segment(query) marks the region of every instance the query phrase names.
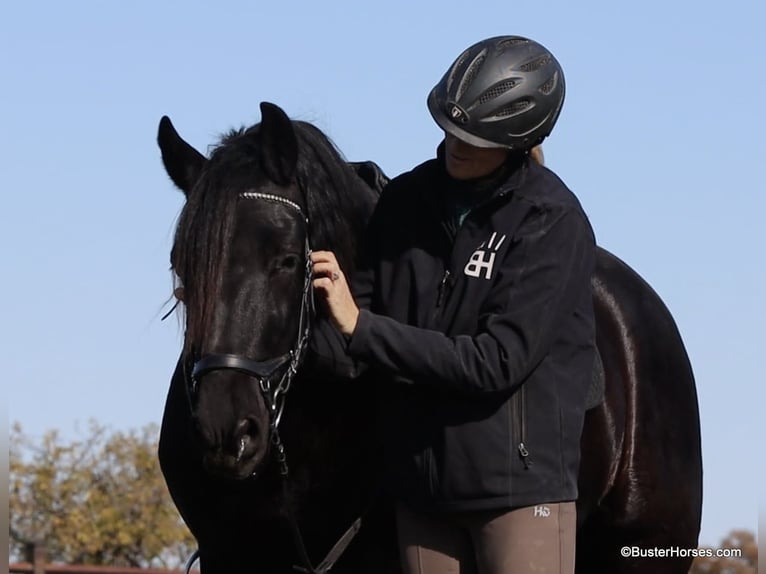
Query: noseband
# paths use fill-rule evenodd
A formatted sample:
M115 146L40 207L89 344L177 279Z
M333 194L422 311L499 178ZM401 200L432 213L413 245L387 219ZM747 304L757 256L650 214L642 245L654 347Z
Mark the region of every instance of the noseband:
M187 389L190 405L193 409L194 400L202 377L210 372L222 370L233 370L255 378L258 382L270 414L271 440L278 451L283 451L278 432L278 427L283 411L286 397L292 382L303 359L310 335L311 321L314 311L314 302L312 286L313 273L310 256L309 221L303 210L297 203L280 196L250 191L239 194L242 199L257 199L274 202L287 206L296 211L305 225L305 258L306 262L297 337L297 341L291 350L280 356L261 361L256 361L243 356L231 354L207 354L194 361L190 377L187 381ZM281 378L275 379L281 372ZM279 459L284 458L278 453Z

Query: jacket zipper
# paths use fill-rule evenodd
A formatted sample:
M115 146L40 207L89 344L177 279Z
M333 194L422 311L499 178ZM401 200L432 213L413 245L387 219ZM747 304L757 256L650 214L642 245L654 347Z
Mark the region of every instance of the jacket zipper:
M517 450L524 466L524 468L528 470L532 464L529 452L526 445L527 437L526 405L525 396L525 387L522 385L512 398L512 412L514 417L515 435L517 442Z
M437 298L436 307L439 308L441 307L444 301L445 294L447 281L449 280L450 274L449 269L446 269L440 282L437 293Z

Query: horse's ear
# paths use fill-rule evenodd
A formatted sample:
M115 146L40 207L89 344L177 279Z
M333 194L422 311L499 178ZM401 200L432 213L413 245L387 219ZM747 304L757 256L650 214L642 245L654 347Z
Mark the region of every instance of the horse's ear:
M164 116L160 119L157 141L161 151L163 163L167 173L178 188L184 192L187 196L199 178L201 172L207 161L205 157L180 137L168 117Z
M260 152L264 170L269 178L279 185L288 185L294 176L298 155L298 143L292 122L281 108L268 102L261 102L260 108L262 116L260 132L261 138L261 145Z

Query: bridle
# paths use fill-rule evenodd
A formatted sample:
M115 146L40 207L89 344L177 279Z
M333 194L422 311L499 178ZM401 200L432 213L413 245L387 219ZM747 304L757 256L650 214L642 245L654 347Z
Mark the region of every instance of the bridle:
M187 394L192 413L196 393L203 376L213 371L234 370L256 379L269 411L270 438L282 478L283 492L287 499L289 470L284 446L279 433L279 427L288 391L304 357L311 331L311 323L315 313L315 307L312 284L313 276L309 235L309 219L299 204L281 196L252 191L246 191L240 194L240 199L251 200L256 199L274 202L284 205L297 212L305 227L305 269L297 338L295 345L285 354L262 361L256 361L240 355L228 354L208 354L194 359L190 375L185 377ZM357 518L336 543L321 563L315 567L311 564L294 512L290 509L290 525L295 543L303 566L293 566L296 570L312 574L326 574L345 551L361 527L361 517ZM199 549L188 560L185 571L188 574L199 555Z
M270 415L270 426L272 441L279 441L278 427L283 411L286 397L292 382L303 359L310 335L311 323L315 308L312 286L313 273L310 256L311 252L309 237L309 221L303 210L297 203L280 196L251 191L240 193L240 198L247 200L257 199L275 202L289 207L297 212L305 227L305 269L298 329L297 340L292 349L283 355L263 361L256 361L240 355L226 354L207 354L195 360L186 384L191 406L201 379L204 375L217 370L234 370L254 378L258 381ZM274 384L275 375L281 372L281 378Z

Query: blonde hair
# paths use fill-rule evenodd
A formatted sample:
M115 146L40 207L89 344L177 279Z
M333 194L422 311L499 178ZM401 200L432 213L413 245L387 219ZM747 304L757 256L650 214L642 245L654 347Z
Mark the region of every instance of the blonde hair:
M544 165L544 156L543 151L541 145L537 145L531 149L529 153L530 157L540 165Z

